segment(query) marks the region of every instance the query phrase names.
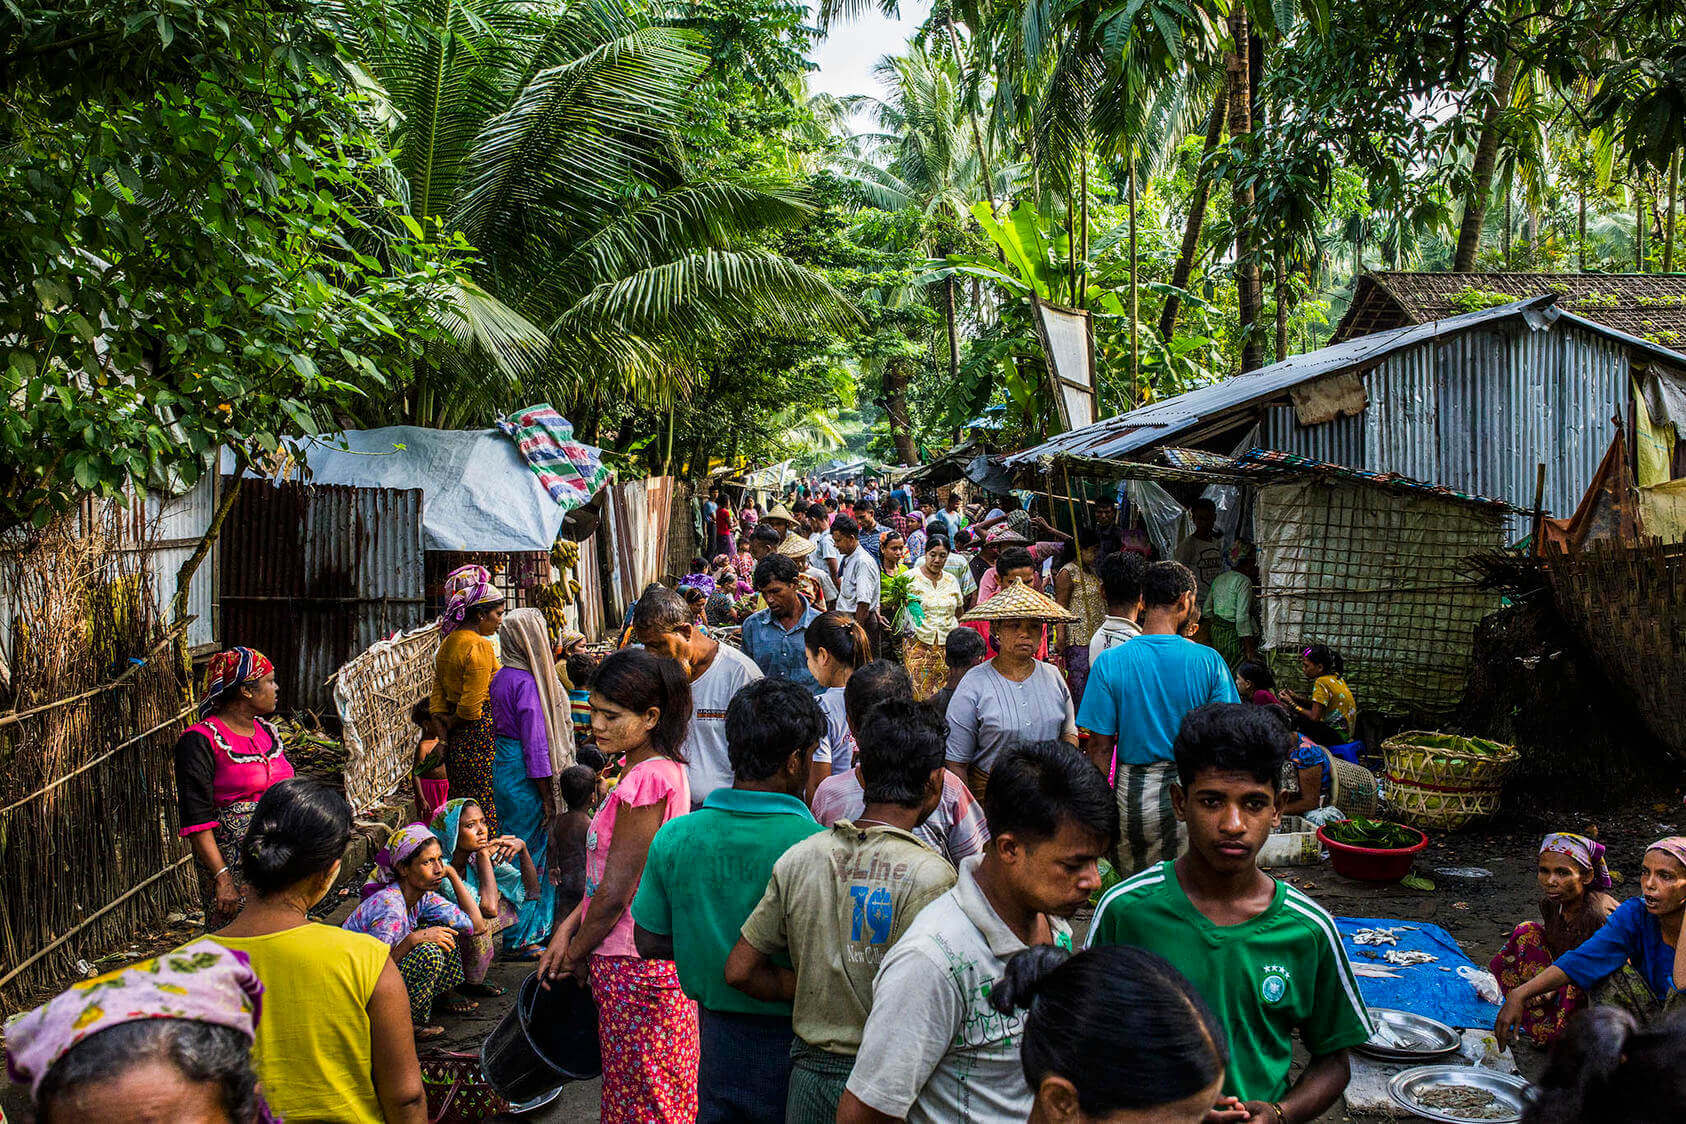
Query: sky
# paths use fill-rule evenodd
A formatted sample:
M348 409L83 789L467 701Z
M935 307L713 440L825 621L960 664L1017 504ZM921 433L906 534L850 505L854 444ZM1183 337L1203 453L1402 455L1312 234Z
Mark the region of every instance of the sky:
M883 16L876 7L847 21L834 24L830 35L814 49L812 58L819 68L808 76L809 90L843 96L855 94L880 95L882 90L872 76L872 68L884 54L904 52L908 39L929 12L929 0L902 0L899 18Z

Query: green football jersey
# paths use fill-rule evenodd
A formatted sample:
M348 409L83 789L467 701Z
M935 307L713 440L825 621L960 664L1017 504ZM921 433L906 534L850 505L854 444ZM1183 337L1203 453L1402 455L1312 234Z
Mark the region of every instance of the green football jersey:
M1276 1101L1288 1090L1295 1029L1314 1056L1361 1044L1374 1029L1334 921L1313 899L1280 881L1270 904L1260 915L1238 925L1219 926L1193 906L1178 882L1171 862L1164 862L1116 885L1100 901L1089 935L1089 945L1132 945L1154 952L1174 965L1192 984L1228 1030L1230 1058L1224 1093L1246 1100Z

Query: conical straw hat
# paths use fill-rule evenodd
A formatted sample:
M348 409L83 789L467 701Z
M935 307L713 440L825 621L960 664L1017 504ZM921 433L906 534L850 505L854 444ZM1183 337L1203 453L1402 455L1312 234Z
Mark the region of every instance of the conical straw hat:
M804 559L810 556L817 549L814 543L807 538L794 532L789 532L778 546L776 553L795 559Z
M1020 579L1013 579L988 600L961 618L962 621L1040 620L1044 622L1075 622L1078 618L1055 601L1031 588Z
M762 517L763 521L781 520L794 526L798 523L797 517L782 503L778 503Z

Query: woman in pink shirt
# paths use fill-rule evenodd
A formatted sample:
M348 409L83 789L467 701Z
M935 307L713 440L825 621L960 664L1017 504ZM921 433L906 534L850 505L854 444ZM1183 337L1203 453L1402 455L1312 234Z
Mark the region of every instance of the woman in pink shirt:
M683 995L673 961L640 959L634 943L630 907L642 876L650 842L662 824L690 810L690 794L682 749L692 708L690 686L679 663L632 647L612 653L598 668L590 696L592 729L599 749L606 755L626 754L623 775L591 822L586 842L586 896L558 928L538 965L545 981L570 975L590 985L599 1010L603 1076L601 1118L604 1124L694 1121L697 1110L698 1021L696 1003Z
M215 654L208 664L198 709L200 721L183 732L174 750L181 837L188 838L198 869L206 932L213 932L232 922L243 904L245 884L240 865L240 848L258 800L271 785L294 776L278 732L263 718L275 711L278 691L273 664L261 653L251 648L235 647Z

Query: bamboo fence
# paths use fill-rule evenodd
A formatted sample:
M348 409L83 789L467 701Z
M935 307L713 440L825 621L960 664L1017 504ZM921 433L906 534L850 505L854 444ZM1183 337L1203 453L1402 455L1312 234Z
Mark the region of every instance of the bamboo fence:
M167 631L160 625L144 556L115 550L114 530L84 517L34 532L0 553L0 600L7 604L12 656L9 680L0 695L0 880L0 1011L25 1009L77 971L77 962L128 949L134 938L190 904L193 871L177 834L172 747L189 714Z

